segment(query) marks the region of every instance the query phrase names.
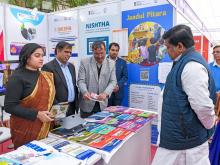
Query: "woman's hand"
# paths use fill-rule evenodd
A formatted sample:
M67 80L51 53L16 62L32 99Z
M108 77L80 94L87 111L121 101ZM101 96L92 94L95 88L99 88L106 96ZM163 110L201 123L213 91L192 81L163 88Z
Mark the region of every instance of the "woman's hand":
M54 120L50 117L54 116L48 111L38 111L38 113L37 118L42 122L50 122Z

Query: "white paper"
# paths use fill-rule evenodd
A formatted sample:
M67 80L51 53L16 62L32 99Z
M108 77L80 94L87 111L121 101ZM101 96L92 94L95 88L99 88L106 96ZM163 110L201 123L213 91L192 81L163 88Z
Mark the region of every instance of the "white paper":
M119 44L120 45L119 56L128 56L128 42L124 42L127 41L128 41L128 29L121 29L117 30L113 30L112 35L112 42L115 42Z
M129 107L136 108L138 108L154 112L157 112L158 110L158 99L161 92L161 91L160 87L156 86L149 85L137 84L132 84L130 85L129 100Z
M167 76L169 73L172 67L173 63L171 62L162 62L164 63L159 63L158 72L158 79L160 83L165 83L166 81Z

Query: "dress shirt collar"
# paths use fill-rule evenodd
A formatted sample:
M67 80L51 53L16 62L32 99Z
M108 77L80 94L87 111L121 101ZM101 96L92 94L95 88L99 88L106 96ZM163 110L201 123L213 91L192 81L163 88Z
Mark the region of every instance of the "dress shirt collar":
M69 64L69 62L68 62L65 64L62 63L56 58L57 61L60 66L60 67L64 67L64 68L68 66Z
M216 66L220 68L220 65L215 61L217 60L214 60L213 65L214 66Z

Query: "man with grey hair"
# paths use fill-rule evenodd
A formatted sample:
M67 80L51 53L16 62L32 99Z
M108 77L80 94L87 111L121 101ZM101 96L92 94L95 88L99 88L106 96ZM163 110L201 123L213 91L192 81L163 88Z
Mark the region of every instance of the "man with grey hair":
M80 90L80 94L79 98L80 102L79 104L80 108L80 113L82 118L86 118L94 113L102 111L106 106L107 108L108 100L108 99L117 83L115 72L115 65L114 61L110 60L111 59L106 58L106 50L105 43L101 41L97 41L93 43L92 48L93 52L93 56L82 60L79 68L78 77L78 86Z

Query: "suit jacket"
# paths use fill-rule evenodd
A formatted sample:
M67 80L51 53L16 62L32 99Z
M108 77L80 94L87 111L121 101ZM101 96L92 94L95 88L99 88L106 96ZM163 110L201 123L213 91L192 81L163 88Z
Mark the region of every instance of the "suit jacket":
M57 104L61 102L67 102L68 100L68 90L67 83L61 68L59 64L56 59L55 59L45 64L42 68L42 70L48 71L53 73L54 77L54 82L56 90L54 104ZM73 102L69 103L69 108L67 114L68 116L75 113L76 112L78 113L79 106L78 105L78 89L76 85L76 77L75 68L73 64L69 63L68 66L69 69L71 74L75 92L75 99Z
M116 73L117 83L119 87L119 91L115 93L116 100L117 99L122 99L124 96L124 86L127 81L128 77L128 74L126 61L120 58L119 57L116 61L115 68L116 66Z
M79 98L80 102L79 105L80 109L84 112L91 112L95 104L95 101L85 100L83 99L83 95L87 92L93 92L99 94L104 92L108 94L108 96L111 96L111 94L117 81L116 82L115 67L115 62L107 58L104 60L102 66L99 78L98 80L98 74L96 62L93 56L92 57L83 59L81 62L79 69L78 76L78 86L80 90L80 94ZM103 110L106 106L107 108L108 100L107 98L104 102L100 102L100 109Z

